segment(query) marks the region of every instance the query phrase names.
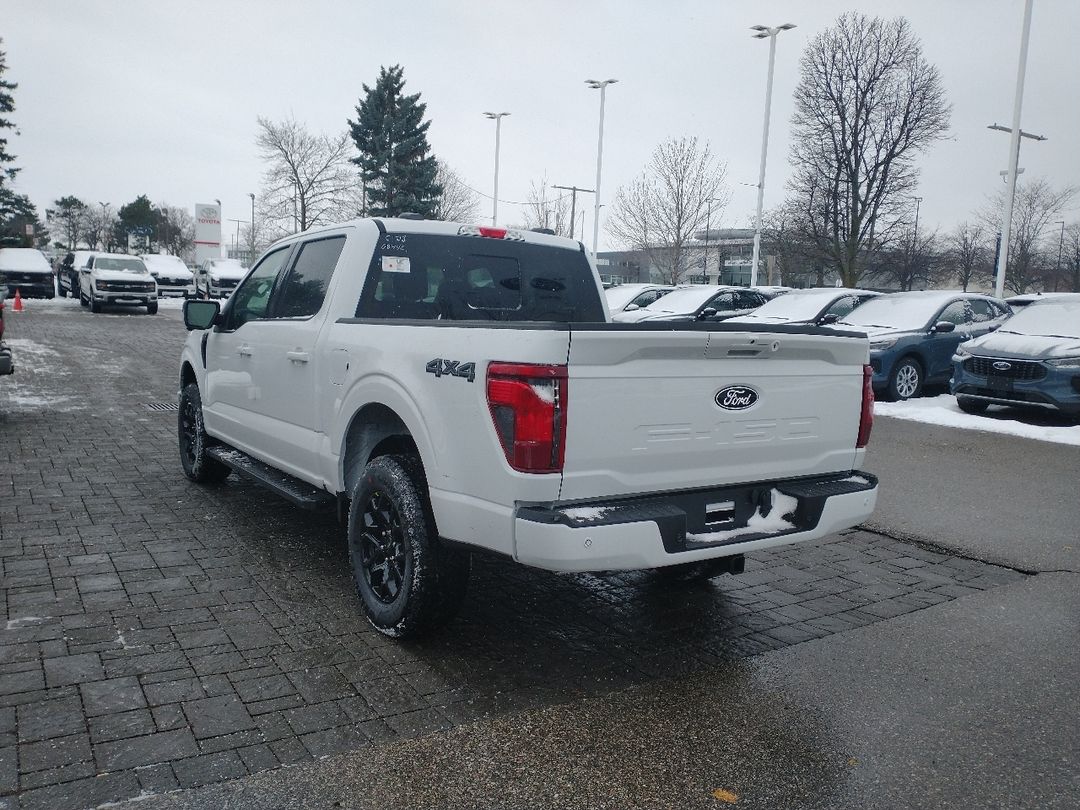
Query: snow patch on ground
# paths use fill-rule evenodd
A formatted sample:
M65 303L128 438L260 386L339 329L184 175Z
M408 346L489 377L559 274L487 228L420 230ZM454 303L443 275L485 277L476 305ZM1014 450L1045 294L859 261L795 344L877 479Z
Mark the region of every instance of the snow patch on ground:
M944 394L934 397L920 398L899 402L875 402L874 411L876 416L883 416L963 429L999 433L1043 441L1080 446L1080 426L1034 424L1018 420L1024 417L1022 412L1011 409L1002 409L992 406L986 415L974 415L961 412L954 396Z

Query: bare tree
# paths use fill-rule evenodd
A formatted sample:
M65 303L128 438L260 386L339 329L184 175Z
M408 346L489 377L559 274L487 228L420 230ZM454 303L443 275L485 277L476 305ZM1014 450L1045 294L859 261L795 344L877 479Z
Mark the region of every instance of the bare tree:
M333 136L309 133L303 125L291 118L278 122L259 116L257 141L262 159L267 163L260 195L261 218L270 226L284 232L302 231L317 225L347 219L357 215L360 211L359 180L350 161L351 140L346 132Z
M1052 262L1047 262L1043 242L1047 226L1061 215L1063 210L1077 193L1076 187L1071 186L1055 190L1043 177L1030 182L1017 184L1009 246L1008 261L1005 274L1005 286L1019 295L1034 286L1044 286L1048 269L1052 268ZM996 232L1001 220L1001 212L1005 203L1006 190L1002 188L979 213L979 219L987 228Z
M667 283L679 283L690 268L686 248L697 232L704 228L711 207L713 220L719 220L718 211L722 211L729 195L724 185L726 167L714 158L707 143L700 145L696 136L669 140L657 146L647 167L636 180L618 190L607 225L608 232L628 249L643 250Z
M545 174L540 180L531 182L528 203L523 207L524 224L526 228L544 228L553 230L556 235L570 237L574 227L570 215L570 201L568 193L561 196L549 184Z
M947 274L946 265L939 260L937 232L915 234L912 228L897 236L892 245L875 253L873 260L866 265L870 275L890 286L894 285L902 291L932 288Z
M185 258L189 257L194 248L194 239L195 231L194 220L189 209L172 206L162 203L156 209L158 241L158 247L172 255Z
M90 250L96 250L100 247L107 250L111 249L113 237L119 220L116 214L105 206L99 207L87 206L83 223L82 239Z
M812 39L802 57L792 125L793 143L790 158L794 173L788 187L801 212L800 220L809 240L817 244L848 286L856 286L865 269L866 253L886 244L894 232L903 230L904 204L916 185L918 174L913 158L947 133L951 113L937 68L924 59L922 45L902 16L891 21L852 12L841 15L834 25Z
M1065 229L1063 239L1060 243L1061 253L1061 260L1060 271L1057 276L1059 284L1058 289L1065 291L1080 292L1080 222L1074 222Z
M946 269L966 292L973 283L987 279L992 272L991 265L992 251L988 242L987 230L982 225L964 222L957 225L952 232L945 237L943 254L942 258Z
M436 201L435 218L439 220L457 222L475 222L479 215L479 196L466 185L457 172L444 161L438 159L435 182L442 190Z

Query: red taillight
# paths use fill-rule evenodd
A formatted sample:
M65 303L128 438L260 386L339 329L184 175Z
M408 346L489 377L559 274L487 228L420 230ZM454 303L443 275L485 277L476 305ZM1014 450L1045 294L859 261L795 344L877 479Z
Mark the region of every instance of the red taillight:
M565 450L567 399L567 367L555 365L491 363L488 368L487 383L487 400L495 428L508 462L513 469L529 473L562 472Z
M505 228L499 228L487 226L478 226L479 235L483 237L502 239L506 237L507 231Z
M857 449L867 447L873 424L874 395L872 383L873 371L871 365L864 365L863 372L862 402L859 429L856 446Z

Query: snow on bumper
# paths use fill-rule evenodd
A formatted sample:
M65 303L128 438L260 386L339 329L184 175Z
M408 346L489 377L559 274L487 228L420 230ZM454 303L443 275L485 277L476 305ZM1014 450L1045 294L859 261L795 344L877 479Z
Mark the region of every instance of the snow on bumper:
M756 550L817 539L860 524L873 513L877 495L877 478L858 471L847 475L767 483L753 486L619 502L566 506L519 508L515 519L515 559L524 564L555 571L576 572L655 568L746 553Z

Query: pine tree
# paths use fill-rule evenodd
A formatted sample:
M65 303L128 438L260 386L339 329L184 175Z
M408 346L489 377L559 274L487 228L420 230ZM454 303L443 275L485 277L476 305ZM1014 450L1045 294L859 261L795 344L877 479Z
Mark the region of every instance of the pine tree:
M396 216L406 211L433 218L442 190L436 179L437 163L425 136L431 121L423 121L426 105L419 102L420 94L404 95L403 69L399 64L388 68L382 67L374 88L363 85L364 95L356 108L357 121L348 120L353 141L361 155L352 161L359 166L367 200L367 213L373 216Z
M3 189L6 182L13 181L19 169L13 166L14 156L8 153L7 147L8 143L7 138L3 136L3 130L14 128L14 124L7 116L15 110L14 98L12 91L17 88L17 84L7 81L3 77L7 69L6 60L6 53L0 48L0 189ZM4 41L0 39L0 47Z
M19 171L14 165L14 156L8 152L8 139L3 136L4 130L14 129L15 125L8 116L15 108L13 92L18 85L2 78L7 69L5 52L0 48L0 245L31 245L35 238L44 239L45 235L37 216L36 210L29 198L14 192L10 185ZM27 225L33 228L33 237L25 235Z

